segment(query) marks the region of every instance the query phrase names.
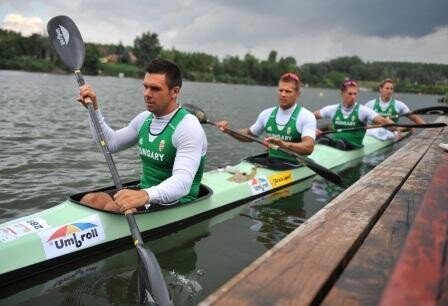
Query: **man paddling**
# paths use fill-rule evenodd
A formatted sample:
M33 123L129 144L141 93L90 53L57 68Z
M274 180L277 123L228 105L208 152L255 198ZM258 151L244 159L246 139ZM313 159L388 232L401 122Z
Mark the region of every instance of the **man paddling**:
M378 98L368 101L365 105L375 111L382 116L388 118L392 119L397 124L399 119L398 115L410 113L410 110L404 102L397 100L393 97L394 89L394 81L389 78L382 80L379 86L379 92L380 96ZM395 135L392 132L382 128L376 129L371 129L367 131L367 134L383 140L388 139L394 139ZM413 114L406 116L411 120L417 124L425 124L425 122L420 116ZM405 129L402 128L397 128L398 133L399 132Z
M342 102L338 104L330 105L314 112L317 119L326 118L331 119L335 130L347 128L353 128L366 126L368 122L372 122L375 124L384 124L393 123L393 121L379 115L373 110L356 102L358 94L358 86L356 81L352 80L345 80L341 86L341 90ZM318 143L333 146L342 150L351 150L363 147L362 141L367 130L363 129L354 131L338 132L333 134L332 136L323 136L318 139Z
M142 164L142 175L138 190L122 189L112 196L104 192L87 194L80 202L96 208L120 212L131 209L148 207L152 204L168 205L188 202L197 198L204 167L207 144L206 136L197 118L178 106L176 101L182 85L182 77L179 68L172 62L160 59L155 59L148 65L143 82L143 95L147 110L139 114L125 127L115 131L107 125L99 109L96 94L90 86L86 85L80 87L80 96L78 100L85 105L84 99L88 98L92 100L110 151L115 153L137 144Z
M259 137L264 131L267 135L264 142L275 144L281 148L288 149L302 155L307 155L313 153L316 130L316 120L311 112L298 104L297 102L300 96L300 90L301 84L299 76L294 73L288 72L280 77L277 90L278 106L269 108L262 111L253 125L240 131L242 134ZM297 166L297 160L293 157L287 154L277 150L269 149L268 156L259 158L253 161L267 166L274 169L278 169ZM224 132L241 141L250 142L251 140L228 131L228 121L224 120L215 124Z

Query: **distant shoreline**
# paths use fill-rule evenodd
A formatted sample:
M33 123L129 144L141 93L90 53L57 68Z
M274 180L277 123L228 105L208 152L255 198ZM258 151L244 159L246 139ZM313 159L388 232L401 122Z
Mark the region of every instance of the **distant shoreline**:
M60 75L65 75L69 76L71 72L57 71L32 71L12 69L4 69L0 68L0 71L22 72L31 73L47 74ZM185 81L192 82L204 83L221 84L235 85L250 86L259 86L276 87L273 85L252 84L248 84L240 83L242 84L235 83L213 82L209 81L195 80L184 78ZM101 77L124 78L130 78L138 80L141 77L136 77L124 75L109 75L103 74L91 75L85 74L89 76ZM374 92L378 89L374 88L369 88L362 85L365 83L369 84L373 81L359 81L360 86L359 89L360 92ZM399 93L403 94L407 93L416 94L441 95L438 93L426 92L424 93L408 91L395 91L398 95ZM307 83L303 88L322 89L322 90L329 89L337 90L340 88L333 87L309 86ZM437 102L444 103L445 98L448 104L448 97L444 96L437 99Z

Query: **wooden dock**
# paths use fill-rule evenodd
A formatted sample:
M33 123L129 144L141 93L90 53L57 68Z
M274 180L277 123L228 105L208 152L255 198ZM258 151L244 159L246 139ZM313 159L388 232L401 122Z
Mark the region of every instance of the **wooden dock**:
M271 249L205 299L200 305L389 305L448 305L448 153L438 147L438 143L448 143L448 128L440 129L427 129L413 136L408 143L346 190L320 211ZM447 117L439 117L436 122L448 122Z

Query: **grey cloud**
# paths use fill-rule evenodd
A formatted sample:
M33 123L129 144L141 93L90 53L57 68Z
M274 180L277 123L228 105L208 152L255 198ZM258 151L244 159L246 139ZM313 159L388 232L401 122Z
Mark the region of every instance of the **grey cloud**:
M162 46L169 48L173 46L182 51L200 51L220 56L231 55L242 55L249 51L261 58L265 58L270 50L277 50L280 56L295 56L300 61L317 61L336 56L357 54L373 60L376 53L379 58L406 58L406 54L414 54L409 59L433 57L431 61L446 62L446 55L434 50L440 48L446 50L448 40L446 35L448 27L448 0L306 0L285 0L281 1L255 0L179 0L163 1L73 0L69 1L47 0L26 1L22 0L0 0L0 14L18 13L28 17L39 16L45 22L55 15L64 14L73 18L82 32L84 39L89 42L133 44L135 37L147 31L158 33Z
M213 0L223 6L232 7L244 10L250 15L257 15L261 18L277 17L282 18L298 30L303 29L309 30L324 31L337 27L362 35L371 35L381 37L405 36L414 37L420 37L432 33L437 28L448 24L448 0L429 0L425 1L417 0L340 0L336 1L322 0L312 0L257 1L253 0L242 1L236 0Z

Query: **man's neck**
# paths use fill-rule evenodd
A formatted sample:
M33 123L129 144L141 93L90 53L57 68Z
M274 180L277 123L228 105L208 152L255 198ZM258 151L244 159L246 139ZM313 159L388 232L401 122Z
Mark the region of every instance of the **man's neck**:
M170 107L170 108L163 112L163 115L155 114L154 115L156 118L169 117L173 115L177 110L180 107L176 104L177 105L173 108Z
M166 116L171 114L178 109L179 106L178 105L175 101L174 103L170 103L170 105L160 113L158 114L154 113L154 116L158 118Z
M352 104L344 102L342 102L342 107L344 107L346 109L350 109L354 107L356 103L355 101L353 104Z
M380 96L380 100L383 102L390 102L390 101L392 97L384 97Z
M295 103L290 106L286 108L285 108L281 106L278 107L283 111L288 111L294 109L294 108L297 104Z

